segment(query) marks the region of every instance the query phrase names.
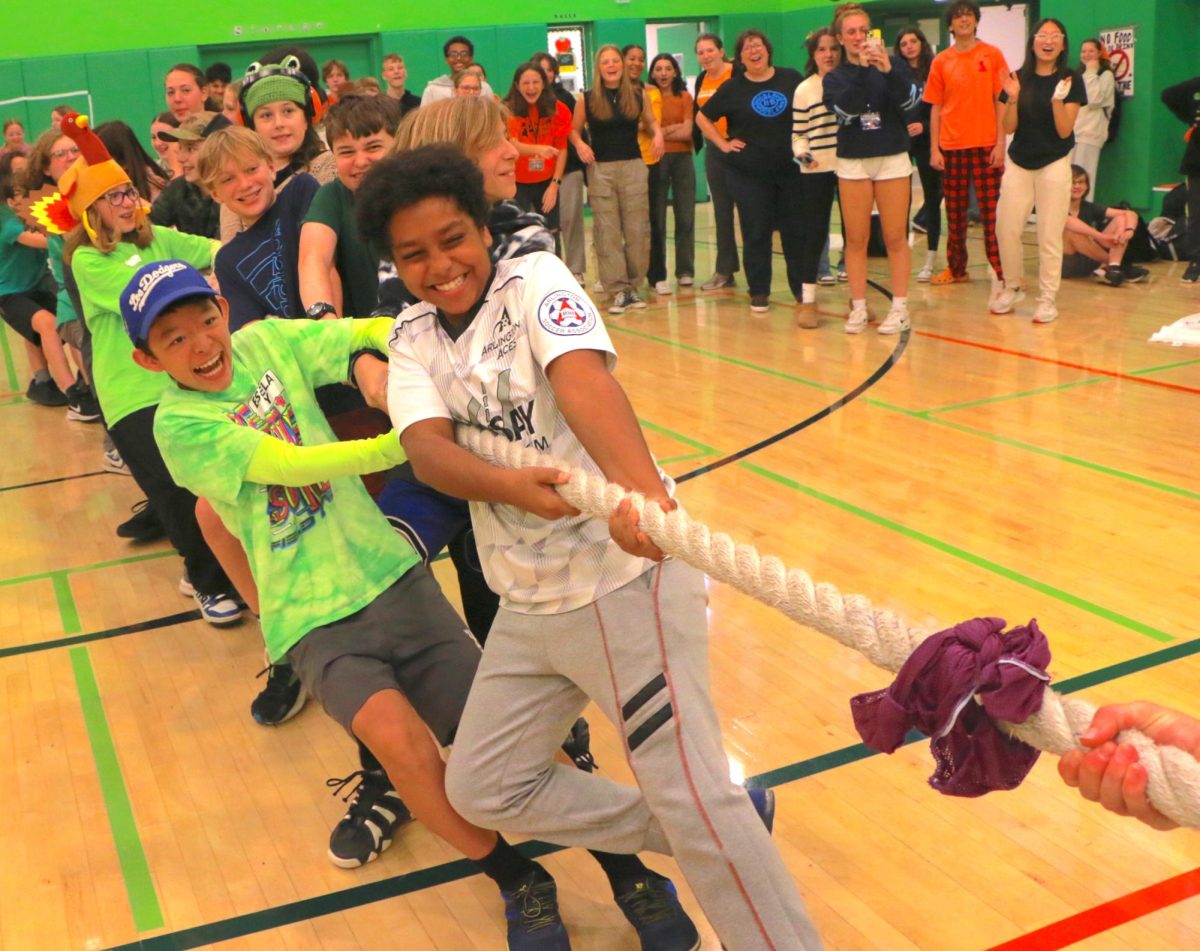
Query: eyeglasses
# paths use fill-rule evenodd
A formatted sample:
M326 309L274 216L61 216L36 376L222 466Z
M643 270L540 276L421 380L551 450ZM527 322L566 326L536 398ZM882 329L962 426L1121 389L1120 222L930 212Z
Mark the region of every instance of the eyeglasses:
M451 51L447 53L445 57L446 59L465 60L470 59L473 55L468 51Z
M1034 35L1034 39L1039 42L1051 42L1064 39L1064 35L1061 33L1040 33L1040 32Z
M127 203L132 204L136 204L139 198L139 194L135 188L129 186L122 189L115 189L106 193L101 197L111 206L116 207Z
M49 153L49 157L53 159L59 159L67 157L78 157L80 153L80 149L74 146L53 150Z

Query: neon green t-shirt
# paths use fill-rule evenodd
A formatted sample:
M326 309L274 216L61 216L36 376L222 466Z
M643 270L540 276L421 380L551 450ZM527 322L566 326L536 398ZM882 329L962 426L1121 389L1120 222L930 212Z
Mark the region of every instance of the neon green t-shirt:
M111 427L133 412L158 403L167 384L167 376L140 368L131 357L133 347L125 330L120 312L120 295L137 270L146 263L171 259L180 259L202 270L210 267L219 243L209 238L181 233L167 228L154 228L152 243L144 249L123 241L111 253L105 254L92 247L81 247L75 251L71 264L79 290L86 323L93 337L94 385L102 407L107 425Z
M373 321L266 320L246 326L233 335L233 380L221 393L205 393L168 385L155 416L155 438L175 482L208 500L245 549L259 590L262 628L269 655L276 662L311 629L341 619L366 606L420 560L410 544L392 528L355 475L298 487L259 484L245 480L249 465L263 439L274 438L292 445L313 446L337 442L315 399L314 387L347 380L349 355L363 347L367 328L379 328L372 345L383 346L392 321L384 317Z

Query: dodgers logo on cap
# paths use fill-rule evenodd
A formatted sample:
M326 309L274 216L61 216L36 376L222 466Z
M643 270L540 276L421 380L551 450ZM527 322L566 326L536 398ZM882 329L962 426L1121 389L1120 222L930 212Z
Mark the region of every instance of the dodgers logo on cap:
M216 297L217 293L194 267L181 260L169 260L149 263L138 269L122 292L120 300L122 316L128 335L135 344L145 341L152 323L164 309L177 301L187 297Z
M552 333L559 335L579 335L589 332L596 324L596 312L591 302L577 293L564 289L553 292L546 296L538 307L538 320L542 327Z

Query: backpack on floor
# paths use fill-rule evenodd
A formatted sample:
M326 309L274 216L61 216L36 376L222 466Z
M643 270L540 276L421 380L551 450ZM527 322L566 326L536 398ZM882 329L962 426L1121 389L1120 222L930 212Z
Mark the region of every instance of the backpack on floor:
M1183 241L1185 229L1182 223L1165 216L1160 216L1153 219L1147 226L1147 230L1150 242L1156 254L1159 259L1178 261L1183 255Z

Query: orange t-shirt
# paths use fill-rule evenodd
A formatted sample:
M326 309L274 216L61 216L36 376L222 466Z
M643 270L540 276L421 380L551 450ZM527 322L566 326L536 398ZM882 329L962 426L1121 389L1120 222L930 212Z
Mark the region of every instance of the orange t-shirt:
M700 110L720 86L732 77L732 64L726 64L723 71L716 80L711 79L707 73L702 74L695 100L695 110ZM715 121L715 126L723 138L728 138L727 120L723 118Z
M539 117L536 106L530 106L526 117L510 115L508 122L509 135L512 140L527 144L551 145L561 150L566 148L572 122L570 111L560 102L556 102L556 109L552 116ZM541 158L522 154L518 159L516 167L516 181L521 184L535 184L551 179L558 160Z
M978 40L970 50L962 52L951 46L936 55L932 63L923 96L925 102L941 106L939 148L945 150L987 147L993 147L997 140L996 97L1002 89L1002 80L1009 70L999 48Z
M686 91L678 95L671 95L663 96L661 122L664 127L681 123L693 119L693 101L691 95ZM665 151L670 153L677 152L692 152L692 143L690 137L687 141L671 140L665 140Z

